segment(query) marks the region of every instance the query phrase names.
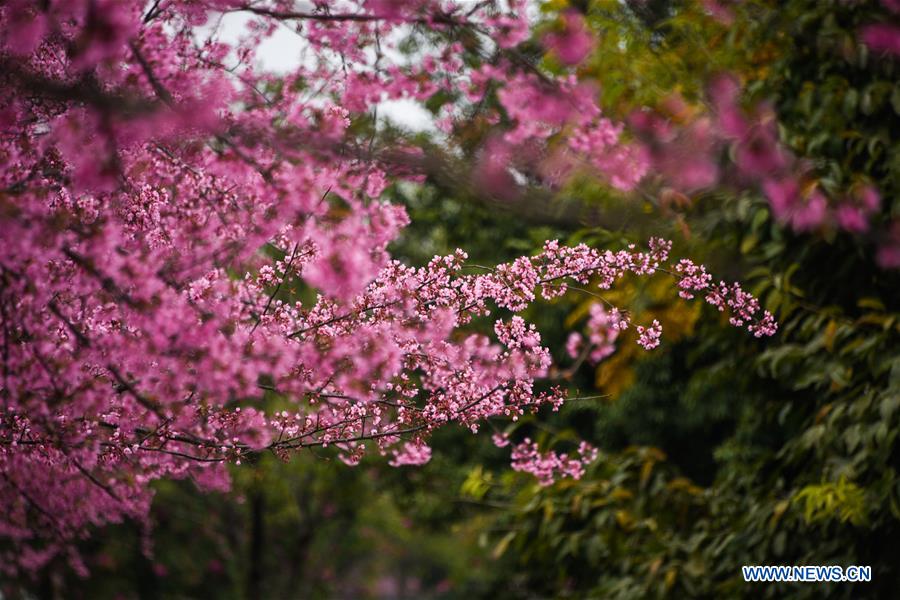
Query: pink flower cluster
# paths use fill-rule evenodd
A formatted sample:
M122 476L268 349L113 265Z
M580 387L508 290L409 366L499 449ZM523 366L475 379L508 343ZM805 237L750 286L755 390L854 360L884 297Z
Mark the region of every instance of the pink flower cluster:
M859 32L859 37L873 52L894 57L900 56L900 25L897 21L897 17L900 17L900 0L881 0L881 4L891 17L891 21L871 23L863 26Z
M587 358L592 364L596 364L613 353L616 347L615 342L619 333L628 327L629 319L616 308L609 311L600 303L593 303L590 308L590 313L586 327L588 334L586 347L583 338L578 332L572 332L567 340L566 349L571 358L576 358L583 352L587 352Z
M580 63L588 56L595 46L595 40L584 21L584 17L575 10L570 10L563 13L561 17L561 28L546 34L542 41L559 59L563 63L567 65L576 65Z
M869 185L857 185L841 198L828 198L809 176L810 166L797 159L777 138L775 115L771 109L764 106L759 107L750 115L743 112L737 105L738 86L732 79L722 78L713 83L711 95L723 133L733 143L739 174L748 180L759 180L776 219L798 232L805 232L835 226L851 234L863 234L870 231L873 220L881 210L881 199L876 187ZM882 245L876 258L883 268L894 268L898 266L883 258L898 244L878 233Z
M711 276L702 265L697 265L688 259L682 259L675 266L675 273L681 277L678 283L680 296L686 299L693 298L696 292L704 293L706 302L715 307L721 312L729 310L731 315L729 319L731 324L737 327L744 327L756 337L773 336L777 330L777 324L772 314L762 309L758 300L742 289L739 283L728 284L724 280L715 285ZM659 338L655 332L649 339Z
M617 189L628 190L634 188L647 172L650 166L640 145L625 143L621 138L623 126L603 117L596 100L597 93L594 86L577 81L574 75L553 79L526 70L504 78L503 74L512 63L501 66L486 65L474 73L468 95L469 100L480 103L492 83L503 82L496 95L502 112L490 113L484 118L493 123L508 123L501 134L490 137L483 150L479 176L488 191L499 197L515 197L519 186L513 175L529 172L539 175L544 183L560 186L573 174L586 171L604 178Z
M551 451L541 452L537 443L526 437L522 442L512 448L512 468L517 471L529 473L536 477L541 486L548 486L562 476L578 480L584 475L585 467L596 459L598 455L598 450L586 442L581 442L575 455Z
M638 335L638 344L647 350L652 350L659 346L662 333L662 327L658 320L654 319L651 325L647 327L638 325L636 328Z
M840 197L830 198L818 187L808 163L795 157L778 139L776 115L771 107L763 103L748 111L740 105L740 86L731 76L719 76L709 86L709 95L713 110L711 115L688 120L687 106L679 96L673 96L663 103L663 112L637 111L630 118L631 127L643 140L646 159L671 187L688 192L710 188L728 174L746 183L758 183L778 221L800 233L837 228L855 235L871 233L880 242L876 259L884 268L897 268L900 244L891 233L893 225L888 224L885 231L874 230L873 224L881 209L881 197L873 185L857 184ZM734 173L726 171L720 163L722 152L729 148L734 158ZM663 116L665 114L686 122L678 126Z

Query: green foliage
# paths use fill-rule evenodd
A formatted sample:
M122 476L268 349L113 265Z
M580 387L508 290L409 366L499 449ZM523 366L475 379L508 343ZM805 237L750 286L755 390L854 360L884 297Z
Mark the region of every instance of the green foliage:
M900 479L897 475L900 409L900 277L874 265L872 239L831 232L798 236L775 224L764 201L753 193L735 193L725 188L702 195L687 216L692 256L706 256L718 274L747 281L782 323L777 338L764 342L743 338L705 318L681 341L664 345L654 356L630 358L616 367L630 369L635 375L615 401L595 411L597 439L608 452L581 482L564 482L542 489L522 480L493 486L486 497L515 504L497 517L493 543L503 542L504 576L519 585L503 589L503 597L836 597L893 597L900 578L891 547L900 527ZM876 184L886 203L881 218L897 217L900 145L896 61L874 58L855 40L858 27L879 18L876 2L791 0L731 4L735 21L728 28L704 15L699 3L659 3L654 21L643 18L627 3L590 2L587 20L606 34L594 60L581 74L612 83L608 98L623 114L638 104L660 105L676 91L702 112L701 91L707 76L723 68L736 71L745 84L747 102L772 101L783 141L812 166L811 182L838 198L865 182ZM739 567L751 564L808 564L872 565L873 583L862 585L744 584ZM664 449L669 459L645 466L654 447ZM637 60L634 78L623 75L631 58ZM707 56L706 67L690 63Z
M809 523L836 518L843 522L849 521L855 525L862 525L867 520L867 510L864 491L858 486L848 481L844 476L836 483L827 483L819 485L810 485L803 488L794 496L793 501L802 504L804 517Z
M255 465L232 468L233 490L228 493L200 493L192 482L165 481L158 484L153 513L152 541L147 548L143 534L130 524L113 527L82 546L91 571L88 579L79 579L61 564L42 575L33 587L38 597L58 597L62 589L66 598L381 598L458 598L480 593L481 570L476 561L485 554L476 546L477 532L461 523L452 529L445 524L461 520L457 502L440 502L443 490L461 485L465 472L440 458L426 468L393 469L378 463L354 469L319 456L298 457L287 464L269 455Z

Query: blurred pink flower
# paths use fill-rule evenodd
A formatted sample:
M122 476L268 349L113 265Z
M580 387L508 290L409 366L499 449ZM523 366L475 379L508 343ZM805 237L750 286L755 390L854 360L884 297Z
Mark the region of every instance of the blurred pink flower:
M881 199L877 189L874 186L868 185L857 191L856 195L860 201L866 213L873 213L879 210L881 205Z
M755 176L762 175L778 171L786 166L786 157L784 152L777 140L776 133L773 127L768 124L757 123L738 145L736 152L736 162L738 167L744 175Z
M791 219L791 223L795 231L808 231L814 229L822 224L825 220L827 216L827 200L820 192L816 191L811 194L809 198L804 202L799 202L795 207Z
M566 345L565 346L567 354L572 358L577 358L583 345L583 337L577 332L572 332L567 339Z
M875 23L863 27L860 31L860 38L872 51L896 56L900 56L900 27L891 24L883 23Z
M773 179L763 182L763 189L769 201L774 217L779 220L785 220L789 210L799 198L799 188L797 182L792 179L784 179L778 180Z
M876 260L881 267L887 269L893 269L900 268L900 221L894 221L891 226L886 240L879 246L876 256Z
M6 9L10 17L9 26L5 33L4 45L9 52L16 55L27 55L34 51L40 43L46 33L46 19L43 13L35 9L30 2L20 0L10 2Z
M712 18L724 25L731 25L734 20L734 13L719 0L702 0L703 7Z
M868 230L869 223L863 210L859 207L849 203L845 203L838 207L836 214L837 221L840 227L849 232L854 233L862 233Z
M567 65L576 65L583 61L594 48L594 38L587 28L583 17L577 11L571 10L562 14L563 27L562 31L554 31L547 34L543 37L543 41L547 48L554 52L561 62Z

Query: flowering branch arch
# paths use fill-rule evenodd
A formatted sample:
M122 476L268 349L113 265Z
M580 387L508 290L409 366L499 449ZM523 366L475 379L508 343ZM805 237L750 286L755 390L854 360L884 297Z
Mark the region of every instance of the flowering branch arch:
M6 569L36 570L61 551L83 569L69 543L93 526L147 515L153 479L189 476L210 490L228 487L226 465L260 452L288 453L315 446L336 446L344 462L356 464L374 446L396 465L421 464L430 458L429 434L452 423L476 431L488 418L512 418L565 400L563 390L537 391L536 381L546 377L552 359L535 328L517 316L495 320L493 336L465 331L470 320L497 311L519 312L537 299L562 296L571 284L608 288L627 273L646 277L663 270L678 278L683 297L699 294L757 337L775 333L774 319L738 285L716 284L702 267L685 260L668 267L670 243L654 238L646 250L603 251L548 242L541 253L471 275L462 250L416 269L392 260L387 247L409 220L404 210L380 199L387 184L422 176L405 166L371 154L353 130L353 121L385 99L427 100L440 90L456 99L441 109L439 124L445 128L477 110L497 126L475 177L498 194L507 183L511 147L525 147L544 158L576 154L621 189L635 185L647 168L639 153L619 138L621 127L602 117L591 89L565 77L554 78L517 59L511 49L530 34L521 3L479 2L470 7L430 1L350 0L299 9L287 1L194 0L34 2L14 0L0 8L0 126L0 176L2 400L0 412L0 534L13 542L0 559ZM281 80L252 66L263 39L285 23L304 39L314 58ZM593 450L583 446L578 457L542 453L528 441L513 449L514 467L549 481L557 475L577 476ZM196 28L216 15L236 11L253 15L249 37L233 45L197 37ZM416 62L387 61L401 28L428 41ZM281 301L279 291L293 283L316 289L313 303ZM649 349L660 342L656 323L640 330L640 343ZM618 330L630 326L628 314L615 311L610 322ZM484 109L485 97L496 92L498 106Z

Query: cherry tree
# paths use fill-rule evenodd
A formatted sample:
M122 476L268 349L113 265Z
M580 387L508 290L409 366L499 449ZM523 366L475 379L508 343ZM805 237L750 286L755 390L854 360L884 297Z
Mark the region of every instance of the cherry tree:
M516 314L540 298L556 299L575 287L607 290L625 275L675 277L685 300L697 294L755 337L774 334L776 322L740 285L716 282L701 265L670 259L671 243L660 239L615 251L547 242L540 253L492 267L470 266L463 250L414 268L392 259L387 247L409 221L404 209L383 199L386 187L399 181L421 182L427 170L422 152L411 145L373 146L371 115L387 99L424 103L439 93L448 98L436 116L440 130L475 117L493 125L471 177L489 193L501 196L514 188L518 169L525 163L552 184L585 167L620 190L637 186L652 164L643 148L622 138L623 126L603 117L592 86L543 72L516 49L531 36L524 3L375 0L301 3L285 0L11 0L0 6L0 240L0 362L0 535L7 540L0 561L6 571L35 570L60 553L84 570L72 544L94 526L147 516L154 479L191 477L204 490L228 489L228 466L268 451L284 458L312 447L330 447L350 466L375 450L397 465L420 465L430 459L429 435L439 427L458 426L476 432L487 422L564 404L566 392L547 380L552 359L537 330ZM572 455L539 448L528 439L512 447L513 468L535 474L545 484L560 476L578 477L596 452L585 443ZM626 308L608 306L592 317L588 339L571 341L599 361L622 330L634 326L647 350L660 344L660 323L633 323ZM260 45L279 28L291 30L305 59L293 72L277 77L258 67ZM590 51L591 41L580 21L571 17L544 45L572 66ZM230 12L249 17L246 35L230 45L207 33ZM284 290L300 286L315 292L308 301L285 300ZM479 331L471 321L493 315L493 331Z

